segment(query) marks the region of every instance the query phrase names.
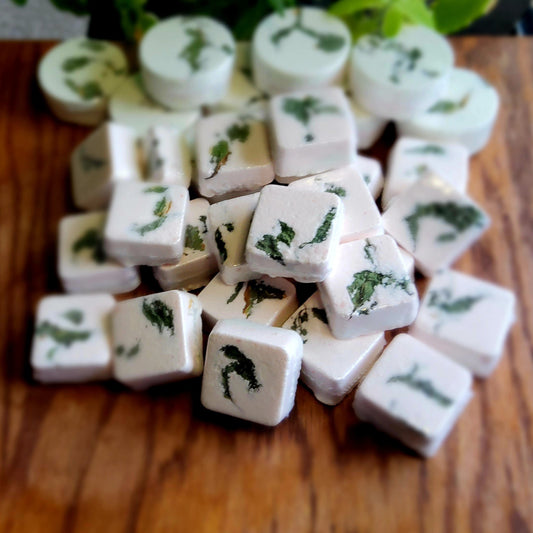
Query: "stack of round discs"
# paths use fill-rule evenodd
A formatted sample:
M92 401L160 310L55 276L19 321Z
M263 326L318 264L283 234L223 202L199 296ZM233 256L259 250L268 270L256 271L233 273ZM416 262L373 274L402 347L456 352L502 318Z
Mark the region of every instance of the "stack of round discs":
M449 77L453 66L454 56L453 51L446 39L434 31L422 26L405 26L397 36L391 39L384 39L376 35L366 35L359 39L353 49L350 68L350 79L352 92L356 101L368 111L378 116L395 120L402 120L427 110L437 101L446 89Z
M351 37L347 28L338 18L330 15L321 9L307 7L284 11L283 16L273 14L264 19L255 31L252 44L252 62L254 81L259 89L271 95L295 90L315 88L341 83L345 70L346 62L350 51Z
M172 109L190 109L206 104L212 104L221 100L227 91L233 68L235 53L235 42L229 30L222 24L208 17L185 17L180 16L167 19L151 28L141 41L139 55L143 80L145 89L154 100Z
M121 49L111 43L83 38L74 38L66 41L52 48L40 62L38 72L38 82L53 113L59 118L66 121L91 126L99 124L107 115L107 99L127 74L127 60Z

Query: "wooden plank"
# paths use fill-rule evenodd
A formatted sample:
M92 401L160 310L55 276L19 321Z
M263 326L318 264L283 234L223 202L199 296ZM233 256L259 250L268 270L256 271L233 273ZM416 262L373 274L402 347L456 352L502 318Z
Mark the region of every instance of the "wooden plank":
M498 87L503 105L490 146L471 160L471 194L492 216L492 227L475 247L458 262L458 268L514 289L519 296L518 319L509 338L503 360L491 379L476 383L474 398L438 456L428 461L418 459L370 427L357 422L351 408L351 397L334 409L319 404L305 387L298 387L296 407L289 419L271 431L204 411L199 402L199 380L164 387L137 395L114 384L44 387L31 382L27 363L31 340L34 307L41 295L61 291L55 271L57 224L62 215L74 211L69 192L68 163L71 150L90 130L59 123L49 114L33 79L38 60L51 43L5 42L0 46L0 147L0 295L0 532L174 531L291 532L295 531L334 532L407 531L411 532L498 531L524 532L533 530L533 279L533 184L530 173L533 166L533 40L505 38L462 38L453 40L459 64L473 68ZM391 131L372 152L382 158L392 141ZM152 281L143 290L156 290Z

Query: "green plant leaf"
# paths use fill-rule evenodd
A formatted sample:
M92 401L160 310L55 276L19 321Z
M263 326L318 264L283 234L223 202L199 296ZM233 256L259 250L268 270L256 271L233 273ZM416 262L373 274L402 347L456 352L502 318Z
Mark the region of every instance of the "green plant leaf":
M437 30L442 33L447 34L456 32L468 26L475 20L484 14L492 4L494 0L436 0L432 5L435 20L435 25Z
M393 3L385 12L384 14L382 26L382 36L389 38L396 36L400 30L403 22L403 16L402 12L397 9Z
M429 8L424 0L395 0L393 7L408 21L415 24L427 26L433 28L435 27L434 15L431 9Z
M185 235L185 248L201 251L205 250L205 244L200 234L199 227L188 224L186 228Z
M76 239L72 245L72 251L75 255L84 249L92 250L91 258L96 262L100 264L106 261L106 255L104 250L102 230L95 228L89 228L77 239Z
M231 373L235 373L245 381L248 383L248 391L258 391L262 386L257 379L255 369L255 365L252 360L247 357L244 353L240 351L238 347L233 345L226 345L219 349L226 357L235 361L226 365L221 372L222 383L224 391L224 397L232 401L233 401L231 394L229 383L229 377Z
M242 289L245 283L241 281L236 284L233 292L230 296L226 301L227 305L233 302L236 298Z
M286 297L286 293L282 289L268 285L265 282L257 280L250 280L247 285L244 294L245 304L243 311L247 319L250 317L255 306L259 304L266 299L282 299Z
M227 140L223 139L215 144L210 150L210 163L215 165L213 172L205 179L210 179L216 176L220 170L220 169L227 161L231 153L229 148L229 144Z
M375 9L382 9L388 5L387 0L338 0L329 7L329 12L333 14L341 17L368 10Z
M317 244L325 241L327 237L336 214L336 207L332 207L325 216L321 224L317 229L313 238L311 241L305 242L299 245L300 249L308 245L313 244Z
M164 223L167 218L166 216L162 216L149 223L139 226L138 225L134 226L133 230L143 236L147 233L154 231L160 227Z
M168 187L164 186L155 185L142 190L143 193L163 193L167 191L168 189Z
M57 326L45 320L36 327L36 334L39 336L47 336L53 339L56 343L69 348L74 342L87 340L91 336L91 331L85 330L68 330Z
M66 85L80 97L84 100L89 100L103 96L103 91L99 83L95 81L89 81L82 84L77 84L74 80L66 78L65 81Z
M226 132L230 141L234 141L236 140L242 143L246 142L249 136L250 132L250 128L249 124L245 123L241 124L236 123L227 128Z
M63 314L63 317L70 321L72 323L76 325L80 325L84 318L84 314L82 310L78 309L70 309Z
M92 62L94 60L90 57L86 56L74 56L76 57L71 57L64 60L61 67L64 72L72 72L79 69L83 68Z
M165 328L169 330L171 335L174 335L175 331L174 326L174 314L172 309L160 299L149 301L145 298L142 305L142 313L152 325L156 326L159 332L162 333Z

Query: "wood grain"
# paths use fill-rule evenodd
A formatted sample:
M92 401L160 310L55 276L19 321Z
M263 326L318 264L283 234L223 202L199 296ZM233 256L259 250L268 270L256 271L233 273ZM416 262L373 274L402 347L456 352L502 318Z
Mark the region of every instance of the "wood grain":
M508 38L462 38L454 41L459 64L476 69L499 88L503 108L489 147L471 161L471 194L492 216L492 228L456 266L462 270L513 288L519 296L518 319L509 337L503 360L489 381L476 383L476 394L442 450L431 461L420 460L368 426L357 423L351 408L351 396L335 409L322 406L305 387L298 387L296 406L289 419L271 431L206 412L200 405L198 379L137 395L113 384L46 387L32 383L27 364L32 332L34 307L41 296L61 290L55 272L57 225L61 216L72 211L67 170L70 152L89 130L56 122L47 111L33 80L38 60L51 43L2 43L0 47L0 301L0 532L11 532L247 532L456 532L511 531L519 533L533 531L533 176L533 40ZM382 156L392 141L391 130L374 153ZM144 290L158 290L149 279Z

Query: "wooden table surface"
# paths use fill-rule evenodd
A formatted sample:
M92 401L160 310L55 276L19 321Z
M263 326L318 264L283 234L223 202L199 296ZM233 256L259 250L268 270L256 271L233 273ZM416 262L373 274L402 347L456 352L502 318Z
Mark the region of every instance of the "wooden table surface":
M0 532L193 532L319 532L527 532L533 528L533 40L510 38L461 38L453 41L459 64L475 69L496 85L503 101L497 127L488 147L471 161L470 193L493 217L490 229L456 267L511 288L519 295L518 319L509 337L502 363L488 380L475 384L475 395L445 445L432 460L419 459L388 438L356 420L349 397L335 409L319 404L305 387L298 387L296 406L288 419L275 429L265 429L209 413L199 404L199 380L162 387L146 393L132 393L117 385L41 386L31 381L28 365L35 305L43 295L60 290L55 265L58 220L74 210L69 193L69 155L89 130L57 122L47 111L35 83L36 65L50 43L0 43ZM383 155L393 139L390 134L374 152ZM144 290L158 291L157 285L148 280Z

